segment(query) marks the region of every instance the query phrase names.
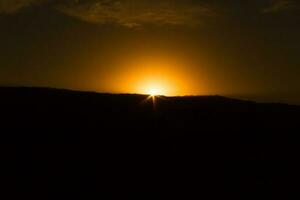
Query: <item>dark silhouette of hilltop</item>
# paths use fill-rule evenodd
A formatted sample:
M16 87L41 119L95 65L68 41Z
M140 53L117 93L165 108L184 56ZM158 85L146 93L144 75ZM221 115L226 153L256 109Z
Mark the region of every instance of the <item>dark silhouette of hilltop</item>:
M299 125L300 107L282 104L263 104L247 101L243 101L216 96L174 97L156 97L154 106L151 98L145 95L105 94L41 88L0 88L0 107L1 155L4 167L2 180L6 183L2 189L10 194L11 200L18 196L34 199L199 199L261 199L287 199L299 190L296 177L299 167Z

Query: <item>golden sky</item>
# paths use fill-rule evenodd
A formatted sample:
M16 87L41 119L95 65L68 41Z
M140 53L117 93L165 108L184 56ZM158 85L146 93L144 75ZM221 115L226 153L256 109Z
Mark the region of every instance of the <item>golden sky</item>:
M147 93L151 90L156 90L165 95L207 95L212 94L256 97L288 101L300 100L300 62L299 58L300 46L300 14L300 2L295 0L255 0L249 1L227 0L62 0L0 0L0 85L19 86L41 86L105 92L128 93Z

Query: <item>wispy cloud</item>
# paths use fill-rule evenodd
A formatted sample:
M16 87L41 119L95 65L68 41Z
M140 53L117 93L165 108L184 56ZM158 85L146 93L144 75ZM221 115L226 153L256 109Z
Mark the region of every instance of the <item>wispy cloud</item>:
M269 6L265 7L262 11L262 13L268 14L269 13L276 13L286 11L297 9L298 9L299 4L292 0L273 0L270 4Z
M73 0L62 4L59 6L59 10L66 14L88 22L100 24L112 23L127 27L134 27L141 26L145 24L167 25L197 25L202 23L204 17L208 17L217 16L217 11L207 4L199 3L188 3L182 0L84 0Z
M42 0L0 0L0 13L8 14L12 14L17 12L24 8L34 5L37 3L44 1Z
M165 25L188 25L195 26L203 23L207 17L213 17L218 15L218 11L205 1L181 0L0 0L0 14L14 14L28 7L41 3L45 3L45 6L50 6L65 14L90 23L101 24L115 24L127 27L135 27L142 26L146 24Z

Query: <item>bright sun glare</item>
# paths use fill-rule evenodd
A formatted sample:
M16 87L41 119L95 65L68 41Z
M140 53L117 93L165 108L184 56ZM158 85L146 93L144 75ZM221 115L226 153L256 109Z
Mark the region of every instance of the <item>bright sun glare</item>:
M191 83L193 82L192 76L181 70L181 65L180 65L172 59L167 59L161 58L156 59L151 56L151 58L133 58L133 61L129 62L129 64L125 65L128 69L120 72L116 76L113 80L114 81L107 83L113 86L112 90L118 92L142 94L148 95L152 97L159 96L172 96L185 95L191 93L191 87L196 84Z
M156 96L160 94L159 90L155 88L152 88L148 90L150 91L146 92L151 96Z
M168 94L167 86L161 83L157 83L159 82L155 83L151 83L153 84L148 83L148 85L145 85L143 90L145 91L143 93L147 94L153 97L155 96L164 95Z

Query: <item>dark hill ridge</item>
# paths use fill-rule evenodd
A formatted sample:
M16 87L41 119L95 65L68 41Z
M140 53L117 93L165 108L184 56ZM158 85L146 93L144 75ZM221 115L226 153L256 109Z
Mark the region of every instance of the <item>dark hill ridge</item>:
M0 88L1 132L1 154L6 163L5 180L7 180L6 189L12 189L16 182L20 183L11 194L29 196L33 199L51 199L58 197L85 199L97 198L104 199L212 199L220 198L243 199L253 199L259 197L275 199L286 199L298 190L295 175L299 167L299 125L300 107L281 104L262 104L216 96L182 97L157 97L155 109L151 100L145 101L149 96L124 94L117 95L42 88Z

